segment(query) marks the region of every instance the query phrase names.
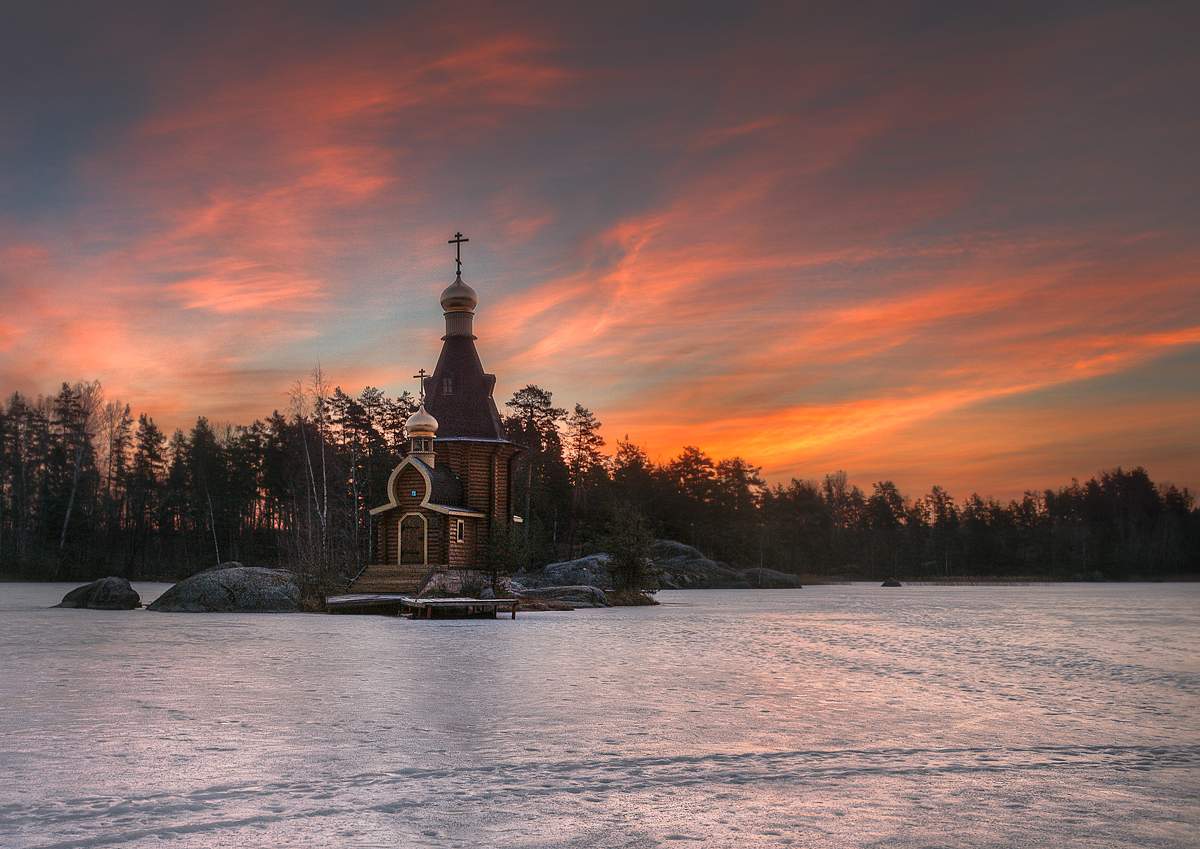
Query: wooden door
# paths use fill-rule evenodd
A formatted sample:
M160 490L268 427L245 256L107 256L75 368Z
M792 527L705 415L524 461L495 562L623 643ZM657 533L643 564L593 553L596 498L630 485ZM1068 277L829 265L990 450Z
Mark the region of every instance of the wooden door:
M425 522L421 516L415 515L408 515L402 519L400 529L400 563L404 565L423 565L425 561Z

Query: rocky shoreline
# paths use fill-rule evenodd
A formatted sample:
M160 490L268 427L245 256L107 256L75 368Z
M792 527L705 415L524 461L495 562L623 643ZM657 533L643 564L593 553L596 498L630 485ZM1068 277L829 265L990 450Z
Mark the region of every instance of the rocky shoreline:
M656 540L646 564L644 584L636 590L616 590L607 554L598 553L521 572L502 580L494 592L520 599L525 610L561 610L657 604L652 595L660 589L711 589L800 588L798 577L766 568L739 569L704 556L698 549L671 540ZM234 612L279 613L323 610L323 598L306 601L297 574L284 569L250 566L230 561L178 581L145 609L156 612ZM107 577L70 591L59 607L102 609L133 609L141 606L141 599L125 578ZM479 580L472 590L459 572L451 584L444 573L436 573L428 579L418 595L473 595L489 598L494 590L483 581L484 573L473 573Z
M801 582L797 576L762 567L738 569L727 563L710 559L696 548L672 540L656 540L651 548L646 570L647 578L642 588L649 593L661 589L724 589L801 588ZM593 586L606 590L614 589L608 566L608 554L596 553L571 560L552 563L536 570L519 572L513 576L513 583L528 588L575 585Z

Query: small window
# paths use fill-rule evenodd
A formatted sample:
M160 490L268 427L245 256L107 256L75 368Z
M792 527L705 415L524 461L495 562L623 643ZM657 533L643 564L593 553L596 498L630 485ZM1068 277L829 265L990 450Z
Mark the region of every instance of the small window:
M417 498L417 489L416 491L415 489L410 491L410 496L415 498L416 496Z
M456 541L460 543L465 542L465 520L459 519L456 523L455 531Z
M442 381L442 395L450 395L454 394L454 385L452 376L445 376Z

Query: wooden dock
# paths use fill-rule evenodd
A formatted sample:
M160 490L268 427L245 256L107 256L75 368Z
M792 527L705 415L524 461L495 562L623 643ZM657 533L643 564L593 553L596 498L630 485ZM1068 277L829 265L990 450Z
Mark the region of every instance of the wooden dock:
M480 618L496 618L499 612L509 612L514 620L520 599L422 598L392 593L351 593L327 597L325 606L330 613L369 613L399 615L406 615L413 619Z

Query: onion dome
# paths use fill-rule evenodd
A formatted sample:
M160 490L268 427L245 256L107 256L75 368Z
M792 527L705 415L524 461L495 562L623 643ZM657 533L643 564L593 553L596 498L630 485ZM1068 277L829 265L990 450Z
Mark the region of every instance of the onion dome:
M438 429L438 422L432 415L427 412L423 403L417 411L409 416L405 424L406 433L409 437L418 436L435 437Z
M440 300L444 312L473 312L477 305L478 301L475 290L464 282L459 274L452 284L442 292Z

